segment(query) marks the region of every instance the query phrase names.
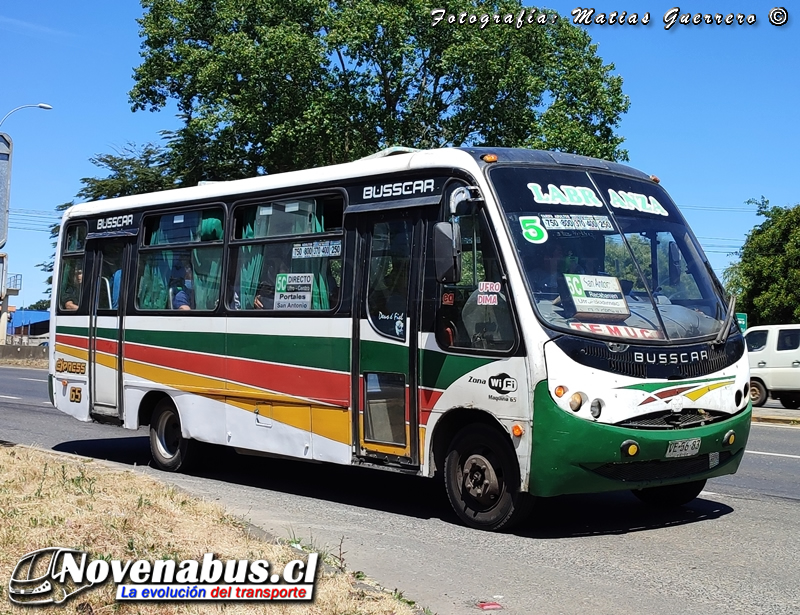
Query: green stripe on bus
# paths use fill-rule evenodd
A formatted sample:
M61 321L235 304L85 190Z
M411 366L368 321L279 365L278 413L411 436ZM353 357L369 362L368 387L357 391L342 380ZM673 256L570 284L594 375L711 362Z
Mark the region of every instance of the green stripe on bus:
M431 350L420 350L420 386L435 389L445 389L467 373L496 361L497 359L459 356Z
M346 338L336 338L293 336L281 336L258 334L230 334L218 333L162 331L150 331L127 329L126 334L126 342L171 349L262 361L344 372L350 371L350 340ZM228 353L226 353L226 336Z

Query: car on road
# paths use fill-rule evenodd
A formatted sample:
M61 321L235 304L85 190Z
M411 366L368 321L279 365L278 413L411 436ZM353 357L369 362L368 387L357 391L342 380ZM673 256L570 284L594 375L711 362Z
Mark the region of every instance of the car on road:
M800 324L792 325L770 325L751 327L745 332L745 336L751 373L750 388L750 398L755 407L763 406L770 397L778 399L786 409L800 409Z

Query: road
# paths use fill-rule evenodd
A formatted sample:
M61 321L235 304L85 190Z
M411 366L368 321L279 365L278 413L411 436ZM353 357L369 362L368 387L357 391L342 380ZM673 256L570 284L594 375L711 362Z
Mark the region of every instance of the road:
M224 506L277 536L294 536L338 554L340 541L348 568L363 571L389 589L395 588L440 615L477 614L477 601L498 601L506 613L663 615L684 614L800 614L800 593L797 589L800 546L800 428L754 423L747 454L738 474L709 481L706 492L691 505L670 513L651 512L627 493L563 497L540 501L532 520L513 534L489 534L459 526L439 486L433 481L389 473L222 453L214 468L190 475L172 475L148 468L147 472ZM139 466L150 463L146 431L132 432L110 426L80 423L50 407L47 397L45 371L0 367L0 439Z

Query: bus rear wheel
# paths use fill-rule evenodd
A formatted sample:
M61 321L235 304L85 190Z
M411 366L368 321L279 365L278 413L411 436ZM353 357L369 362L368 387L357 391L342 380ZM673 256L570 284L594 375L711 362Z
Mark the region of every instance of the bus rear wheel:
M650 506L662 508L667 508L678 507L686 504L697 498L706 485L706 480L700 480L686 483L647 488L636 490L632 490L632 493L644 503Z
M520 482L519 467L514 450L498 430L482 425L470 425L458 432L451 444L444 463L445 486L451 505L462 522L474 528L493 531L508 528L525 518L530 511L532 498L528 493L519 493Z
M156 405L150 423L150 445L152 457L159 468L166 471L174 472L187 469L192 456L194 441L183 437L179 414L170 398L164 398Z

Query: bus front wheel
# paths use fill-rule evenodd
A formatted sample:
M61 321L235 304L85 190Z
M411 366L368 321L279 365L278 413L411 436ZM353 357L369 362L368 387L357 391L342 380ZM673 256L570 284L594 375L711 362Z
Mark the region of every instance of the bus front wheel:
M193 441L183 437L181 427L179 413L170 399L164 398L156 405L150 423L150 445L152 457L159 468L166 471L175 472L181 469L186 469L191 455Z
M686 483L647 488L636 490L631 490L633 494L644 503L651 506L662 508L678 507L688 503L697 498L705 486L707 480L700 480Z
M532 497L528 494L519 492L520 481L518 464L514 450L499 431L483 425L470 425L458 432L451 444L444 463L445 486L450 503L458 516L466 525L483 530L494 530L507 529L525 517L530 511Z

